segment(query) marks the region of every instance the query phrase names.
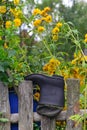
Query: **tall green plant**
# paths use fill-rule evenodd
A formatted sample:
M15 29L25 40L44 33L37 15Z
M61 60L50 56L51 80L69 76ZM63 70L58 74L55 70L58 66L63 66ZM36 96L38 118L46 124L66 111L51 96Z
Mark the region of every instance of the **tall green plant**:
M12 0L14 1L2 1L4 0L0 1L1 5L0 3L0 81L4 81L2 82L7 83L12 86L14 83L14 85L18 85L19 82L24 79L24 75L27 75L25 74L30 73L29 62L28 64L27 53L27 47L24 42L24 45L20 35L21 27L24 22L26 25L30 25L28 24L31 23L32 19L32 17L31 15L28 19L26 16L23 11L25 4L21 3L21 1L17 0L18 1Z

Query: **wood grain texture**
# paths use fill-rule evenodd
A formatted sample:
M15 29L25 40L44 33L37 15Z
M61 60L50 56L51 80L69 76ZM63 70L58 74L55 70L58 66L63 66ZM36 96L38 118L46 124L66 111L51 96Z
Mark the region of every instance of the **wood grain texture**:
M55 122L56 124L55 119L56 118L51 118L53 119L43 116L41 118L41 130L55 130L56 126Z
M19 130L33 130L33 89L32 82L30 81L26 81L22 82L19 86Z
M71 78L73 79L69 79L66 81L67 85L67 114L66 119L67 123L66 130L82 130L81 123L77 125L75 124L77 123L69 119L72 115L79 114L80 112L79 106L79 102L80 88L80 81L77 79Z
M0 111L3 115L1 116L4 118L8 118L6 119L10 120L10 109L9 100L8 91L8 87L6 86L1 82L0 83ZM0 122L0 130L10 130L10 122L9 121L5 123Z

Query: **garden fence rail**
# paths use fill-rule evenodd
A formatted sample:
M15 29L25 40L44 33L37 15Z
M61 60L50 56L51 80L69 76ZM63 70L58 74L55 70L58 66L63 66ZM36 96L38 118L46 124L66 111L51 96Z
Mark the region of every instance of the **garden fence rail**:
M56 128L56 121L61 121L65 120L66 122L66 130L82 130L82 124L75 125L75 122L69 119L70 116L76 114L83 113L83 110L80 110L79 107L79 98L80 92L79 94L80 84L78 79L68 79L66 83L67 85L66 102L67 100L67 110L63 111L55 118L49 118L44 116L40 116L37 112L33 112L33 85L31 81L24 81L19 85L18 90L18 106L19 104L18 110L19 108L18 113L11 114L10 110L9 99L9 92L8 87L6 87L1 81L0 84L0 112L4 113L3 114L3 117L8 118L9 121L4 123L0 122L0 130L8 130L12 129L10 127L11 123L18 123L18 129L21 130L33 130L33 122L36 121L40 121L41 123L41 130L55 130Z

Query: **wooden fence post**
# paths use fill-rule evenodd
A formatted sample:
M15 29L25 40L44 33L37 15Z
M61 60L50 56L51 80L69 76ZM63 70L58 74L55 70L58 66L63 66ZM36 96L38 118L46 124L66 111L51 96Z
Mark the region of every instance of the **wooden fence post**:
M70 116L77 114L79 114L80 110L79 106L79 102L80 88L80 81L77 79L71 78L70 80L70 78L66 81L67 85L67 114L66 119L67 123L66 130L82 130L82 126L81 123L77 125L75 124L77 123L69 119Z
M2 114L3 119L4 118L8 118L6 119L10 120L10 109L9 100L8 91L8 87L6 86L1 82L0 83L0 111ZM0 121L0 130L10 130L10 122L9 121L5 123L1 123Z
M55 130L56 126L56 122L55 118L50 118L43 116L41 118L41 130Z
M33 89L32 82L30 81L26 81L22 82L19 86L19 130L33 130Z

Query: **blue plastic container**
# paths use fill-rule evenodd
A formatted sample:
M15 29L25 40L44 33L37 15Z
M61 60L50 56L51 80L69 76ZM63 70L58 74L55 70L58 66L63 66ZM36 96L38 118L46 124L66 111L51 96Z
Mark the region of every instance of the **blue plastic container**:
M11 90L9 90L9 97L10 107L11 113L18 113L18 97L16 93L15 93L13 89ZM11 130L18 130L18 123L14 124L11 124ZM36 112L36 110L38 103L37 101L33 101L33 112ZM36 122L38 123L36 124L40 126L40 122Z
M33 112L36 112L36 110L38 103L37 101L33 101Z
M15 94L14 90L10 90L9 93L9 97L10 107L11 113L18 113L18 97L16 93ZM11 124L11 130L18 130L18 123L14 124Z
M11 113L18 113L18 98L17 94L13 91L9 91L9 95L10 107Z

